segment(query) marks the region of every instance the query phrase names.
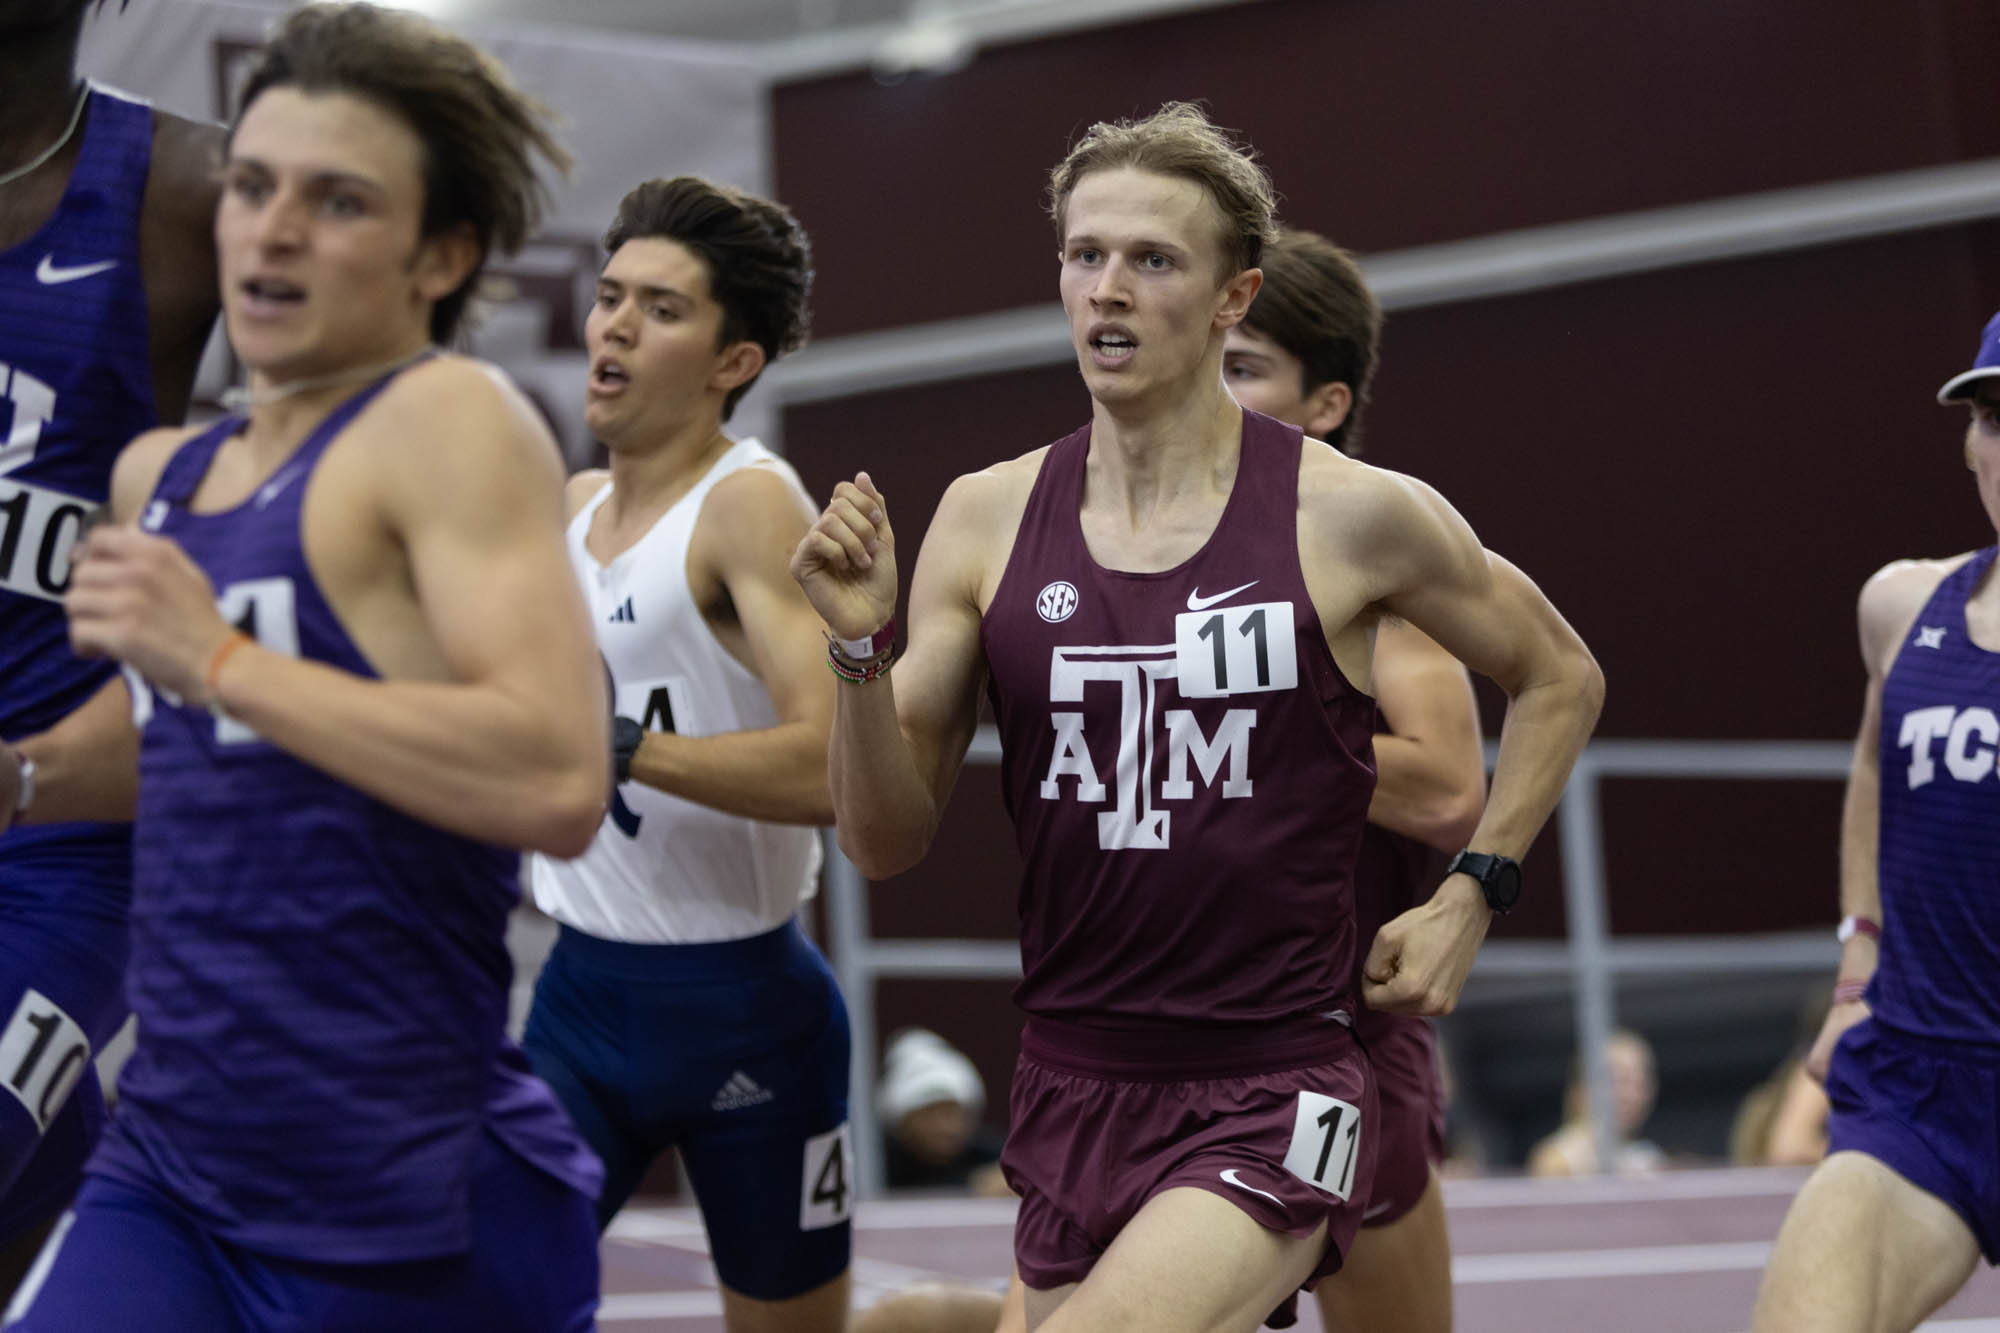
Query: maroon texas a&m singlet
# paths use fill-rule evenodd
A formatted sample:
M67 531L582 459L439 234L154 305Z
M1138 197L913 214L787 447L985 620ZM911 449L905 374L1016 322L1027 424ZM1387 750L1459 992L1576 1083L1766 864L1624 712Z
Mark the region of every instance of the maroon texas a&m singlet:
M1304 581L1296 542L1301 431L1245 411L1241 460L1225 510L1204 547L1176 568L1143 574L1102 568L1089 554L1079 522L1090 428L1055 443L1045 456L1007 566L981 627L1003 752L1003 788L1026 867L1020 895L1024 976L1015 998L1035 1023L1102 1029L1273 1034L1321 1029L1352 1011L1353 866L1373 787L1372 699L1351 687L1334 663Z

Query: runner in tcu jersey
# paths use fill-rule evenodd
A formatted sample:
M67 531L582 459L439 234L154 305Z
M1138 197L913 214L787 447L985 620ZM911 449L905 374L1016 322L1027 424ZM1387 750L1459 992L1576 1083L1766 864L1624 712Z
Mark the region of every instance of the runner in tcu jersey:
M211 227L219 127L195 124L78 78L74 67L86 0L0 1L0 736L32 757L45 751L38 734L86 703L113 671L70 653L61 607L73 545L87 515L105 500L115 454L132 436L162 421L180 421L216 306ZM90 1058L122 1023L131 835L123 823L62 822L5 833L19 801L0 799L0 1024L0 1064L33 1050L37 1025L60 1024L84 1043L57 1083L24 1097L17 1064L0 1070L0 1144L0 1290L11 1288L48 1224L72 1195L103 1118L103 1100ZM124 701L118 692L96 706L116 711Z
M1052 446L956 481L941 504L912 589L909 657L892 673L887 639L898 579L886 503L866 473L841 486L792 563L830 631L838 691L830 773L842 844L871 877L901 872L925 853L973 732L981 683L988 683L1005 751L1003 783L1027 867L1022 892L1025 1027L1005 1167L1023 1199L1014 1246L1032 1328L1250 1329L1338 1263L1361 1217L1375 1150L1372 1079L1351 1034L1352 864L1372 790L1370 634L1382 613L1406 618L1513 695L1492 797L1471 846L1496 859L1520 855L1546 817L1597 710L1602 681L1578 638L1525 579L1494 569L1461 518L1421 484L1368 467L1232 402L1220 379L1224 338L1255 297L1271 201L1264 174L1191 107L1175 105L1142 122L1095 126L1052 177L1064 303L1093 410L1091 425ZM1519 885L1511 860L1482 861L1380 931L1366 963L1365 998L1382 1009L1440 1013L1453 1005L1491 914Z
M831 822L825 759L834 683L814 658L818 621L785 566L815 509L791 467L754 440L731 441L722 425L766 365L804 341L812 270L806 235L782 206L692 177L643 183L622 201L585 331L591 359L586 420L610 453L610 472L583 472L570 483L569 552L616 689L620 786L593 845L576 860L536 859L536 900L563 928L539 982L523 1045L607 1166L597 1221L607 1225L659 1154L675 1147L700 1202L732 1332L834 1333L846 1324L850 1243L849 1044L846 1011L826 962L799 928L798 906L817 884L819 824Z
M1449 852L1464 845L1476 826L1485 790L1477 707L1465 669L1423 632L1400 620L1378 626L1372 661L1376 784L1356 866L1357 970L1379 924L1414 906ZM1363 1223L1339 1276L1316 1290L1328 1329L1398 1328L1408 1333L1449 1333L1452 1321L1449 1239L1436 1167L1444 1158L1444 1100L1435 1039L1427 1020L1360 1007L1355 1028L1375 1073L1380 1111L1377 1169ZM1223 367L1225 384L1242 405L1295 425L1350 456L1358 456L1361 419L1375 365L1381 313L1351 255L1314 233L1284 229L1263 251L1263 283L1244 321L1227 331Z
M2000 952L2000 809L1994 759L2000 736L2000 585L1991 577L1996 547L1946 559L1894 561L1862 588L1857 615L1867 683L1843 812L1841 888L1843 954L1832 1008L1806 1064L1824 1079L1830 1103L1829 1153L1794 1199L1769 1262L1753 1320L1757 1332L1913 1329L1963 1285L1980 1256L2000 1263L2000 1148L1993 1113L2000 1100ZM1937 397L1972 409L1962 451L1990 525L2000 531L2000 314L1983 331L1974 367L1946 382Z
M253 68L230 140L215 234L227 330L250 375L248 411L197 431L150 431L122 452L112 481L113 518L83 544L66 604L77 649L120 662L140 736L128 992L140 1026L115 1116L76 1200L8 1309L9 1324L31 1330L435 1329L446 1325L535 1333L591 1327L597 1261L589 1208L602 1173L555 1100L503 1035L510 966L503 938L521 846L569 854L588 845L606 800L607 709L580 597L561 560L560 463L532 408L485 366L443 354L488 252L521 242L538 212L534 156L561 158L540 115L484 56L424 20L357 5L305 7L288 17ZM109 789L51 760L49 798L126 814ZM44 1052L66 1060L73 1034L55 1024Z

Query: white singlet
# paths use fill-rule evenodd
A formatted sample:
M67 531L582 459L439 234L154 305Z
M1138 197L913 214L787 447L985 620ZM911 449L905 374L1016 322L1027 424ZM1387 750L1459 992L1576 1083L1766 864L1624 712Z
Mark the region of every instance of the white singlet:
M622 784L594 843L574 861L534 856L531 882L537 904L552 918L595 937L635 943L704 943L748 937L782 925L816 888L821 855L817 829L742 819L632 781ZM779 721L764 687L717 639L692 598L686 571L690 542L704 499L717 481L746 466L766 467L780 474L816 512L795 470L752 438L735 443L639 542L603 565L585 547L592 518L613 490L607 483L569 523L566 542L595 623L597 641L613 675L617 713L639 720L645 729L698 737L771 727Z

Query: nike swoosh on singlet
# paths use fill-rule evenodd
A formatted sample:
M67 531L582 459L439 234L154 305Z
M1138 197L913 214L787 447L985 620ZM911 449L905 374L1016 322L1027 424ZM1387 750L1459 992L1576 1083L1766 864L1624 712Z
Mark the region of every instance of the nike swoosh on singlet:
M115 259L80 265L59 267L55 264L52 253L43 256L35 272L36 280L45 285L55 285L83 279L112 269L119 263Z
M1240 1179L1235 1168L1223 1169L1219 1174L1221 1179L1227 1183L1249 1192L1258 1194L1277 1203L1281 1208L1286 1206L1283 1200L1268 1192L1250 1185Z
M1205 597L1200 595L1198 589L1191 591L1187 600L1187 606L1189 611L1200 611L1255 586L1258 580L1252 580L1250 582L1222 593Z

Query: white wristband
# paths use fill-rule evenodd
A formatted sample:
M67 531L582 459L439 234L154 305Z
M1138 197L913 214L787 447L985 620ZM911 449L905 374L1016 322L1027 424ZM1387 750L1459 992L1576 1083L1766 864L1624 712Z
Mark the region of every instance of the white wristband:
M829 639L840 652L849 658L858 661L866 661L885 651L894 643L896 623L893 617L866 638L848 639L829 634Z
M19 793L14 812L16 818L28 812L35 795L35 765L33 760L16 752L16 756L19 764Z

